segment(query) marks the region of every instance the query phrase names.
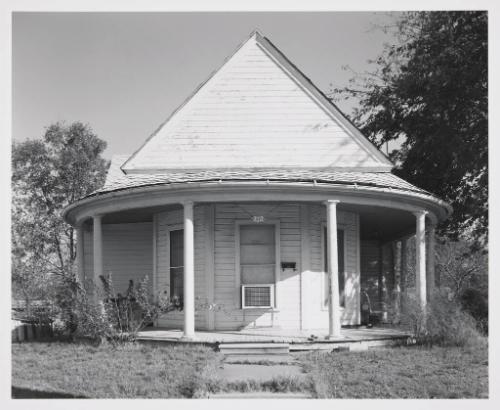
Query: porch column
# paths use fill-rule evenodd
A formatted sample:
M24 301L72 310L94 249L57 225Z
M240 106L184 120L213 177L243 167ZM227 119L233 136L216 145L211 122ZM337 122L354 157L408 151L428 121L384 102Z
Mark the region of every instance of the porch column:
M93 259L94 273L93 277L94 287L94 297L97 301L99 297L98 292L102 288L100 276L104 275L103 268L102 235L102 215L94 215L93 218Z
M427 232L427 278L426 282L427 286L427 301L430 301L434 290L436 285L435 274L435 223L430 222Z
M340 319L340 300L338 274L338 259L337 236L337 218L336 207L339 200L326 200L327 216L327 253L329 284L329 338L337 338L341 335L340 331L341 327Z
M416 243L416 287L418 300L421 308L425 309L427 300L426 295L426 249L425 226L425 219L427 212L423 211L415 212L416 220L416 235L415 239Z
M76 255L77 265L77 278L82 287L85 283L84 260L84 231L83 222L76 227L77 239L76 237L77 243Z
M184 286L183 308L184 312L184 333L183 338L188 339L193 339L195 335L195 311L194 288L194 235L193 212L193 201L184 202Z

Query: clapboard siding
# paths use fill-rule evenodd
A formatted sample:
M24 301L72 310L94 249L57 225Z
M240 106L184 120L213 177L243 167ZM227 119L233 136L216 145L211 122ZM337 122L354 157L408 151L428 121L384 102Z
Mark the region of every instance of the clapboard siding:
M103 246L103 266L105 275L112 274L113 282L116 292L124 292L127 288L130 279L136 283L147 276L152 289L153 261L153 234L152 223L147 222L145 223L107 224L102 224ZM85 275L88 280L93 277L93 258L92 231L84 231L84 253Z
M383 165L367 148L341 126L340 121L318 104L299 83L294 79L252 38L177 112L160 129L125 166L128 171L137 172L150 169L241 168L270 168L293 167L310 168L334 166L339 167L375 167Z
M343 325L354 325L360 323L360 278L358 258L359 252L359 219L355 213L338 211L337 216L338 228L344 230L345 264L345 295L346 301L341 317ZM326 206L312 205L311 210L310 222L311 254L311 271L308 275L308 292L318 296L310 301L308 309L309 316L305 321L310 328L323 328L328 326L328 310L323 304L324 269L322 241L322 235L323 227L326 222Z
M322 240L322 228L326 220L326 211L323 205L303 205L295 204L214 204L214 218L212 227L207 221L208 205L198 205L194 207L196 329L207 329L209 314L206 306L210 293L207 286L212 286L215 308L213 325L219 330L239 329L245 327L277 326L291 329L326 328L328 324L328 311L322 304L324 282ZM241 290L237 275L236 222L250 223L251 215L263 215L266 221L279 223L279 243L280 257L277 262L295 262L297 269L279 270L279 280L276 290L276 309L241 309ZM106 273L112 272L117 291L125 290L129 279L137 281L148 275L152 280L153 268L153 223L147 223L103 225L104 268ZM345 231L346 306L342 314L342 324L359 324L359 298L358 245L359 219L356 214L338 211L338 226ZM168 236L171 229L182 229L184 212L180 209L157 213L154 219L156 224L156 292L169 294L169 253ZM92 232L87 230L84 234L84 249L86 276L91 278L93 269L92 248ZM159 318L158 325L170 328L183 328L183 312L171 312ZM375 272L366 268L368 251L379 248L363 242L363 273ZM214 253L212 259L206 252L212 246L206 242L212 236ZM211 271L209 263L213 263L213 282L206 277ZM302 255L306 255L308 266L303 266ZM305 208L307 220L300 219ZM209 229L213 229L213 235L209 235Z
M245 204L216 204L215 209L215 301L218 310L215 315L215 323L216 329L236 329L247 326L280 326L284 328L300 328L300 272L291 270L280 271L280 279L276 291L276 297L277 307L276 311L259 309L241 309L240 289L236 276L236 221L250 222L250 215L259 215L264 216L266 221L279 221L280 231L280 261L295 262L298 268L300 264L300 233L299 206L295 204L270 204L265 205Z
M205 283L205 248L206 226L204 222L204 205L198 205L194 207L194 225L195 291L195 325L197 329L202 329L206 328L206 313L207 295ZM170 293L169 248L168 239L169 232L172 228L183 229L183 210L173 210L157 214L156 219L157 226L156 229L157 236L156 240L157 246L157 292L169 295ZM158 325L170 328L182 328L184 319L183 311L174 311L161 316L158 321Z

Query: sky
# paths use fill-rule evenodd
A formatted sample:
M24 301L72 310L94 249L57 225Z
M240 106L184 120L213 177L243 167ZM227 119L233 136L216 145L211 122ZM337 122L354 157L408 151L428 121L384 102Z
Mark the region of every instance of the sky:
M13 13L12 28L13 139L17 141L41 137L46 127L58 121L69 123L79 121L89 124L97 135L108 143L104 156L108 158L115 154L131 154L193 91L202 82L256 29L271 40L292 62L324 92L328 93L335 86L346 86L353 73L344 68L348 66L358 72L371 69L368 62L382 51L384 43L393 39L373 26L390 23L394 17L383 13L361 12L270 12L248 13L243 12L133 13ZM349 114L355 102L340 102L339 108Z

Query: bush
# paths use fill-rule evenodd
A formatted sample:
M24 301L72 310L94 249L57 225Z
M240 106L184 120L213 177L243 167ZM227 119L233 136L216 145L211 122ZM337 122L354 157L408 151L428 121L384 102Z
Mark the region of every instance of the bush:
M103 285L100 297L102 301L102 309L104 317L108 324L108 328L111 333L106 334L108 339L121 340L135 340L138 332L148 325L153 324L160 314L166 313L179 308L178 304L173 301L163 293L157 296L158 301L154 302L150 290L148 278L146 275L137 285L131 279L125 294L116 293L113 283L112 275L111 274L106 277L100 276Z
M59 281L56 297L57 312L56 319L61 335L71 338L84 338L98 343L104 340L114 343L124 341L131 341L135 340L139 331L151 324L161 315L182 308L176 300L171 299L167 291L159 292L154 302L147 276L137 283L130 279L128 287L124 293L116 292L111 273L106 277L100 276L102 287L97 287L90 282L86 288L80 284L75 275L68 274ZM195 307L196 311L205 310L214 310L225 313L223 305L211 304L198 299ZM97 303L93 296L97 294ZM87 288L92 291L87 292Z
M400 316L402 323L409 325L418 344L426 345L430 346L434 345L443 346L475 346L484 344L485 340L478 331L477 324L474 318L469 314L461 309L460 305L455 299L449 298L445 291L436 291L432 296L431 300L427 305L425 312L421 309L416 296L414 293L405 293L403 296L402 311Z
M75 275L66 275L60 279L57 288L55 303L58 312L55 318L56 332L59 336L66 337L70 339L85 339L99 344L109 336L109 324L101 306L95 304L91 296L78 280Z
M459 300L463 310L472 316L476 320L478 328L483 334L488 335L488 297L487 292L472 288L468 288L463 291L459 296Z

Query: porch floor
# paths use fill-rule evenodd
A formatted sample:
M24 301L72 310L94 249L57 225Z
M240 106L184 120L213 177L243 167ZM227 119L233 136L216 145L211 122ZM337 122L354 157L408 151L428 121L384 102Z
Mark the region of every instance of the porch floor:
M298 330L291 330L272 328L263 328L238 330L218 331L196 331L195 340L182 340L183 332L177 329L149 328L139 332L138 340L143 341L166 342L176 342L210 344L217 345L223 343L284 343L300 345L315 344L346 344L363 342L392 341L400 340L408 338L411 334L400 329L385 327L378 327L368 328L362 326L353 328L343 328L341 331L341 337L336 339L326 339L327 331L324 329L302 331ZM312 334L316 337L311 338Z

